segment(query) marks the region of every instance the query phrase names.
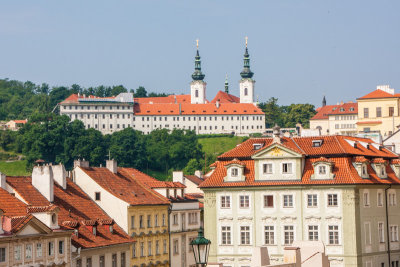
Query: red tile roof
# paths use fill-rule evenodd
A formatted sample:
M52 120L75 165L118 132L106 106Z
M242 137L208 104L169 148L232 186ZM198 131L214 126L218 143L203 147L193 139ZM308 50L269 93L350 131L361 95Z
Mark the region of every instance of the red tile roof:
M80 167L84 172L103 188L118 198L132 205L169 205L169 200L151 189L146 185L138 179L134 179L130 176L133 175L125 168L118 168L118 172L116 175L106 168L88 167L86 168ZM138 177L143 178L140 174L134 177Z
M376 90L371 92L366 95L363 96L357 99L367 99L384 98L399 98L400 96L400 94L391 94L382 90L378 89Z
M334 105L328 105L321 107L316 110L317 114L312 117L311 120L324 120L329 118L329 115L354 114L358 114L358 103L342 103L344 104Z
M73 182L67 179L67 189L65 190L56 183L54 187L54 205L60 208L58 215L59 225L66 229L72 229L78 226L79 236L72 235L72 241L75 246L85 248L92 248L134 242L117 224L114 224L112 233L104 227L98 227L96 236L84 225L89 221L100 222L104 220L108 221L113 220ZM7 177L7 183L28 203L37 206L51 206L51 203L45 198L32 186L30 177Z
M363 156L357 156L353 158L353 162L358 162L360 163L369 162L369 160Z
M205 180L202 180L204 179L198 177L195 175L184 175L185 179L186 178L195 184L198 185Z
M221 103L240 103L240 98L230 94L222 91L218 91L217 95L214 98L211 102L212 103L216 103L218 100Z
M11 216L9 217L16 216L26 216L27 214L27 205L5 190L1 188L0 189L0 209L3 210L5 216Z
M167 104L135 104L134 109L135 114L144 116L145 115L260 115L264 114L260 108L253 104L249 103L221 103L218 109L214 103L198 104L186 104L188 103L180 104L173 104L169 103Z
M124 175L128 176L134 180L138 181L144 184L145 184L151 188L185 188L186 186L179 182L160 181L136 169L132 168L119 168L119 172L123 174Z
M363 162L369 158L381 158L377 161L394 159L395 161L399 157L392 152L384 148L376 148L377 144L372 145L373 142L369 139L345 136L320 136L318 137L305 137L281 138L282 143L287 147L293 148L296 147L298 152L304 156L305 160L305 166L302 175L299 180L287 181L255 181L254 162L251 156L269 147L272 143L272 138L256 138L250 139L233 149L220 156L215 164L216 168L200 186L201 188L214 187L260 186L273 185L326 184L374 184L379 183L388 184L392 183L400 185L400 181L389 166L387 168L388 179L380 179L373 170L371 166L368 166L369 179L364 179L360 177L352 164L353 160ZM312 164L322 160L326 160L333 163L333 172L335 175L335 179L323 180L311 179L314 170ZM226 165L232 163L236 157L245 165L244 171L245 181L233 182L224 182L224 178L227 174ZM323 141L321 147L312 147L312 141L319 139ZM253 143L262 143L265 145L259 150L253 151ZM354 148L350 142L359 141L357 148ZM368 149L366 144L370 144Z
M159 104L164 103L162 104L171 103L191 103L191 95L187 94L189 95L169 95L165 97L154 97L138 98L134 98L135 102L142 104L147 104L151 103L155 104Z

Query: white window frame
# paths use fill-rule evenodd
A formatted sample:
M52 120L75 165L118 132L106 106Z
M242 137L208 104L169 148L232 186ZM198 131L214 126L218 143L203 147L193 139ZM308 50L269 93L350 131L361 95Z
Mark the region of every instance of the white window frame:
M307 207L310 208L317 208L318 206L318 194L313 193L309 193L308 195L307 193ZM311 198L311 206L310 203L310 196Z
M385 241L385 229L384 222L380 221L378 223L378 237L379 243L384 243Z
M389 225L390 241L391 242L397 242L399 241L398 236L398 225Z
M284 162L284 164L283 162L281 166L282 168L282 174L292 174L293 172L293 163L291 162ZM285 164L286 166L286 173L285 170Z
M327 207L330 208L334 208L339 207L339 194L337 193L327 193L326 197L327 201ZM333 197L336 196L336 205L333 205L335 199ZM332 196L332 200L332 204L330 204L330 196Z
M282 244L285 245L291 245L296 239L296 229L295 225L282 225ZM288 231L292 232L293 236L292 237L292 243L288 242L287 244L286 242L286 238L285 234L287 230ZM293 229L289 230L291 229L286 230L285 228L288 227L293 227Z
M251 205L250 200L250 196L248 195L239 195L239 208L242 209L249 209ZM243 204L242 202L243 199ZM246 200L247 198L247 202Z
M364 207L370 207L370 196L369 191L365 191L364 189L363 194L363 201Z
M239 168L235 167L232 167L231 170L231 177L238 177L239 175Z
M242 245L247 246L252 244L251 230L251 226L249 225L240 225L239 228L239 237L240 239L239 244ZM242 241L242 232L244 235L245 241L243 244ZM241 228L246 227L248 228L248 230L242 231L243 229Z
M321 175L326 175L327 171L327 166L323 164L319 164L318 167L318 174Z
M371 223L369 222L365 222L364 225L364 231L365 245L371 245L372 241L371 232Z
M222 225L220 229L221 229L221 240L220 244L223 245L232 245L232 227L229 225Z
M282 207L286 209L287 208L293 208L294 206L294 195L292 194L283 194L282 197ZM288 201L287 204L292 204L290 205L285 205L286 201L285 203L285 197L288 197ZM289 201L290 200L292 201Z
M222 195L224 196L220 196L220 208L223 209L230 209L231 207L231 196L229 195Z
M266 208L274 208L275 204L274 202L274 198L275 198L273 194L267 194L263 195L262 202L263 200L263 207ZM265 203L269 201L265 201L267 200L270 195L272 198L272 206L265 205L267 204Z
M271 163L263 163L262 166L262 170L263 174L273 174L273 164Z
M264 244L267 245L274 245L276 244L276 240L275 227L276 229L275 225L264 225ZM268 238L269 242L267 242L267 236L268 234Z
M329 245L336 246L341 244L341 236L340 231L341 233L341 227L337 224L328 224L327 227L327 245ZM337 243L333 242L332 244L330 241L330 227L337 227L337 229L338 230L334 229L332 230L334 234L337 230L337 238ZM335 238L332 240L335 241ZM335 237L334 235L333 237Z
M319 225L315 224L309 224L311 225L307 225L307 237L309 241L318 241L320 240ZM310 229L310 228L314 228L315 229ZM312 238L309 237L312 236ZM316 230L315 228L316 226Z
M383 202L384 200L383 195L383 191L378 191L377 194L377 206L379 207L383 207Z

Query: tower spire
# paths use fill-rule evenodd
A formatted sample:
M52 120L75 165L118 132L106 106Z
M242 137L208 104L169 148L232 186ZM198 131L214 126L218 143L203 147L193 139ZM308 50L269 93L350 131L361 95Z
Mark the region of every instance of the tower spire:
M250 69L250 60L248 50L248 46L247 48L248 42L248 38L246 35L245 40L245 45L246 43L244 58L244 67L241 73L240 74L243 79L247 79L245 78L251 79L254 74Z
M322 102L322 105L323 107L326 106L326 99L324 95Z
M195 70L193 74L192 75L192 79L195 81L201 81L203 80L205 76L201 71L201 58L199 54L199 41L197 38L196 43L196 45L197 49L195 59Z
M229 85L228 80L228 76L226 73L225 86L225 93L229 93Z

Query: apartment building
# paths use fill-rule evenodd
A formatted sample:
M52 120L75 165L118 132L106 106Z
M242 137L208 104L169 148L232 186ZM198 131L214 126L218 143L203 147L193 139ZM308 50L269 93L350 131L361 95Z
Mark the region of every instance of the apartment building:
M204 191L205 205L205 235L211 242L209 261L214 262L222 262L224 266L239 267L250 266L252 248L256 246L267 246L272 263L282 262L284 247L289 246L295 241L323 241L331 266L397 266L400 259L398 229L400 222L399 202L397 196L400 192L400 161L397 155L368 139L340 135L309 137L280 137L279 129L275 129L273 138L252 138L220 156L200 187Z

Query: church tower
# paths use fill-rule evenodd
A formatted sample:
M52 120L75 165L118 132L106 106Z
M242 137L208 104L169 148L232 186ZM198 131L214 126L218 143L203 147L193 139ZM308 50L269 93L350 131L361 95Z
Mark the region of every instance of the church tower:
M204 104L206 101L206 84L203 80L205 76L201 71L201 63L198 46L199 45L198 40L196 40L197 44L197 50L195 58L195 70L193 74L192 75L192 81L190 85L191 89L191 103L194 104Z
M244 57L244 67L241 73L240 74L242 78L239 83L240 91L240 103L254 103L254 86L255 82L252 78L254 74L250 69L250 60L247 45L248 39L246 36L246 45Z

